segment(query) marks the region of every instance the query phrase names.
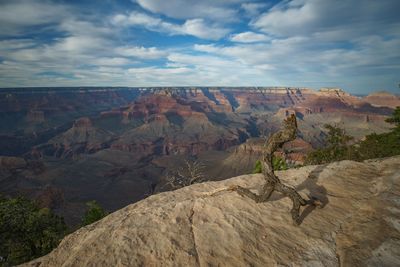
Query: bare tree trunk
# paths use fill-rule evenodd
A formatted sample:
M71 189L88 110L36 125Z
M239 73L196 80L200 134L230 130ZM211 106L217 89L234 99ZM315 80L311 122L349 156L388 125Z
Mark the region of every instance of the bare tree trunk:
M292 114L291 116L285 119L283 129L273 134L266 142L264 146L264 153L261 161L262 165L262 172L266 181L259 195L255 194L248 189L238 186L231 187L231 190L237 191L240 195L248 197L258 203L267 201L275 190L291 199L293 203L291 211L293 222L297 225L301 223L299 214L300 210L300 207L309 204L317 204L316 200L309 200L307 201L300 196L294 188L282 184L279 178L274 173L272 162L273 153L285 143L293 140L296 138L297 126L296 116Z

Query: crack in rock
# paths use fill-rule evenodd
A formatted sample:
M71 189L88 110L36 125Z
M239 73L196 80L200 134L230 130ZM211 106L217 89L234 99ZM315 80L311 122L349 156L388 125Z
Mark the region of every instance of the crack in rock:
M192 236L194 248L193 249L193 253L196 258L196 263L197 261L198 266L200 266L199 254L198 253L197 247L196 240L193 228L193 224L194 208L195 203L194 201L192 208L190 209L190 213L188 218L189 220L190 225L190 229Z

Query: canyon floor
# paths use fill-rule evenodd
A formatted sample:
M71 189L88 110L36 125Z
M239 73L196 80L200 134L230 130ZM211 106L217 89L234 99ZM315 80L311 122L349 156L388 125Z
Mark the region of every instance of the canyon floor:
M221 181L197 184L177 190L157 194L117 211L95 223L80 229L65 238L55 250L47 255L22 266L79 266L397 266L400 262L400 156L390 158L369 160L364 162L344 161L332 163L327 165L309 166L277 173L281 180L297 189L303 197L310 195L317 197L323 202L323 207L319 209L309 206L302 209L302 222L300 226L293 226L289 212L291 207L291 201L274 192L269 202L256 204L251 200L226 189L233 185L239 185L257 191L263 184L262 174L245 175Z

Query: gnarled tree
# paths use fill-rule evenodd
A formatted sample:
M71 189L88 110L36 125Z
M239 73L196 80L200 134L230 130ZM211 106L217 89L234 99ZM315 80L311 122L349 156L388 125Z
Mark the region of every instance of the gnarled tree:
M259 195L255 194L248 189L238 186L231 187L230 190L237 191L240 195L248 197L257 202L263 202L267 201L275 190L280 193L288 197L292 200L293 204L291 211L293 222L298 226L301 222L299 214L301 206L310 205L314 205L318 206L322 204L315 197L308 200L303 199L295 189L284 184L280 180L274 173L272 161L273 157L273 153L285 143L293 140L296 138L297 126L296 116L293 114L284 120L284 125L283 129L271 135L265 143L263 155L261 162L263 175L265 179L265 183L261 190Z

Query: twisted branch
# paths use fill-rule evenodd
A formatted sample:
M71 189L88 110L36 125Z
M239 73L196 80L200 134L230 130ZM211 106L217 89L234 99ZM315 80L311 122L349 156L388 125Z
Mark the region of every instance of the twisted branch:
M301 223L299 214L301 206L304 206L308 204L317 205L318 201L314 199L307 200L303 199L295 189L284 184L280 180L275 174L273 168L272 159L273 153L285 143L293 140L296 138L297 126L296 116L293 114L284 120L284 128L281 130L275 133L268 139L264 145L264 153L261 161L263 174L265 179L265 183L263 186L259 195L255 194L248 189L238 186L231 187L230 190L235 191L242 196L249 197L258 203L268 201L274 190L288 197L292 200L293 204L291 211L291 213L294 224L298 225Z

